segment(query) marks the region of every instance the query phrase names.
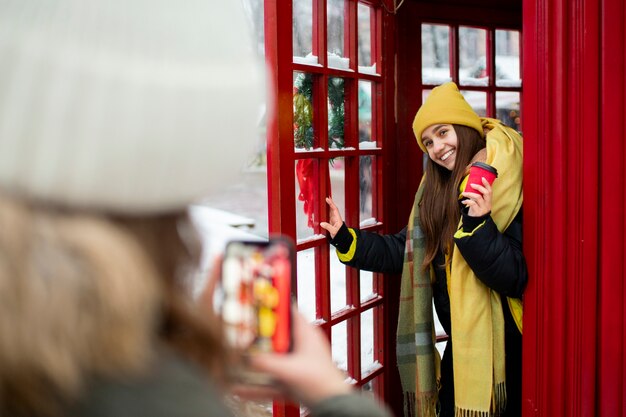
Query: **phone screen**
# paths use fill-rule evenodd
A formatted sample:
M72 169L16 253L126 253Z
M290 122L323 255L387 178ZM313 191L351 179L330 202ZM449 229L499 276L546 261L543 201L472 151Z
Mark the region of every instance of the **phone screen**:
M285 238L273 238L266 242L233 241L227 245L222 265L221 292L221 313L228 344L238 350L248 353L262 352L273 353L284 353L291 350L291 296L294 279L295 251L292 242Z

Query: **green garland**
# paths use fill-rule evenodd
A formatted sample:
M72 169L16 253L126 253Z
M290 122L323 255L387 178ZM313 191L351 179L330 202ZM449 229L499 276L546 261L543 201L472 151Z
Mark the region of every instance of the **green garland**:
M294 87L293 103L294 107L294 140L296 148L307 149L313 148L314 144L313 117L313 75L306 73L300 73L295 80ZM344 148L345 100L344 79L336 77L329 79L328 88L328 98L330 106L328 118L329 122L329 147L336 148Z

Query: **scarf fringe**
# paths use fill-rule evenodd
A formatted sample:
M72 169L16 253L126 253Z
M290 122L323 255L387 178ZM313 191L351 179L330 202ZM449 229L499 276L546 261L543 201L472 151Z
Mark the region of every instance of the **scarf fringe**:
M455 417L491 417L491 413L488 411L484 411L472 410L462 409L455 407Z
M492 411L483 411L463 409L455 406L455 417L497 417L502 415L506 408L507 403L506 386L505 382L495 384L492 399L492 403L491 405Z
M499 382L494 387L494 393L492 399L492 408L495 416L499 416L503 414L506 408L507 403L506 384L505 382Z
M439 415L438 408L438 400L436 394L422 394L419 399L416 399L416 394L412 392L404 392L404 417L435 417Z

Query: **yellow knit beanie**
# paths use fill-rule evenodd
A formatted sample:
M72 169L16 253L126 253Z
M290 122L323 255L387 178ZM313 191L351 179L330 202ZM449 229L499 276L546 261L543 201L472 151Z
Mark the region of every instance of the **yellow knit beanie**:
M480 117L474 111L461 94L456 84L452 82L448 82L433 89L416 114L413 124L413 129L418 144L423 151L428 152L422 142L421 136L425 129L434 124L440 123L447 124L456 124L470 127L478 131L482 138L484 134Z

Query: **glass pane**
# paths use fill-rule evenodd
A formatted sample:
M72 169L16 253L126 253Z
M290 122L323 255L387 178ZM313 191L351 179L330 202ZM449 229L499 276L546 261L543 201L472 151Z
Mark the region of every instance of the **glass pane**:
M293 20L292 24L293 36L293 53L294 57L307 57L311 58L312 52L312 23L313 19L312 14L312 0L293 0ZM317 63L317 59L315 58L313 63Z
M344 58L344 21L345 9L344 0L327 0L327 43L328 65L329 67L345 69L349 69L349 58Z
M422 93L422 105L426 100L428 96L429 96L432 90L423 90Z
M496 117L505 124L521 132L521 122L520 99L520 92L510 92L496 92Z
M332 356L333 360L339 369L341 369L347 372L347 326L345 321L344 321L336 325L332 326L331 333Z
M343 78L333 77L329 77L328 84L328 142L329 149L341 149L345 147L344 137L345 115L345 83Z
M297 294L298 298L297 302L299 311L305 316L308 321L313 321L316 319L315 278L315 248L311 248L306 250L297 252Z
M296 191L296 225L297 241L301 243L314 237L314 227L319 221L317 218L318 215L320 174L319 163L317 159L300 159L295 162L295 171L296 179L295 183Z
M358 25L357 29L358 33L358 58L359 72L374 74L376 73L375 63L373 61L371 53L372 48L371 39L371 9L369 6L359 3L357 12L358 18Z
M361 314L361 375L364 376L374 370L375 363L374 362L374 321L373 309L370 309Z
M359 149L369 149L377 147L375 139L372 139L372 132L371 128L372 124L372 83L368 81L359 80L358 85L358 99L359 131Z
M506 86L521 87L520 70L520 34L518 31L496 30L496 55L495 59L496 71L496 86Z
M336 312L346 306L346 267L340 263L335 253L334 247L330 247L331 271L330 270L331 290L330 298L331 300L331 311ZM345 160L342 156L329 160L329 173L333 200L342 215L345 216Z
M487 73L486 58L486 40L487 30L467 27L459 27L459 76L461 85L483 86L487 86L489 81L489 74Z
M440 84L451 80L450 63L449 65L450 47L449 43L450 31L450 27L443 25L422 24L422 82L425 84Z
M477 114L482 117L486 117L486 98L487 96L485 92L475 91L466 91L462 90L461 92L466 100Z
M329 167L330 185L331 189L329 191L332 198L335 204L338 208L342 216L345 217L345 159L342 157L337 157L329 160Z
M336 249L330 245L329 249L330 253L330 292L331 312L334 313L346 307L346 266L341 263L336 255Z
M294 144L296 151L310 150L316 145L313 121L314 112L313 105L313 75L308 73L294 72L293 81L293 108L294 114L293 118L294 138Z
M360 298L361 302L367 301L375 296L373 286L373 273L369 271L364 271L359 271L360 287Z
M360 228L368 225L375 224L376 221L373 215L372 205L373 203L373 172L372 167L375 157L371 156L361 156L359 160L359 174L360 206Z

